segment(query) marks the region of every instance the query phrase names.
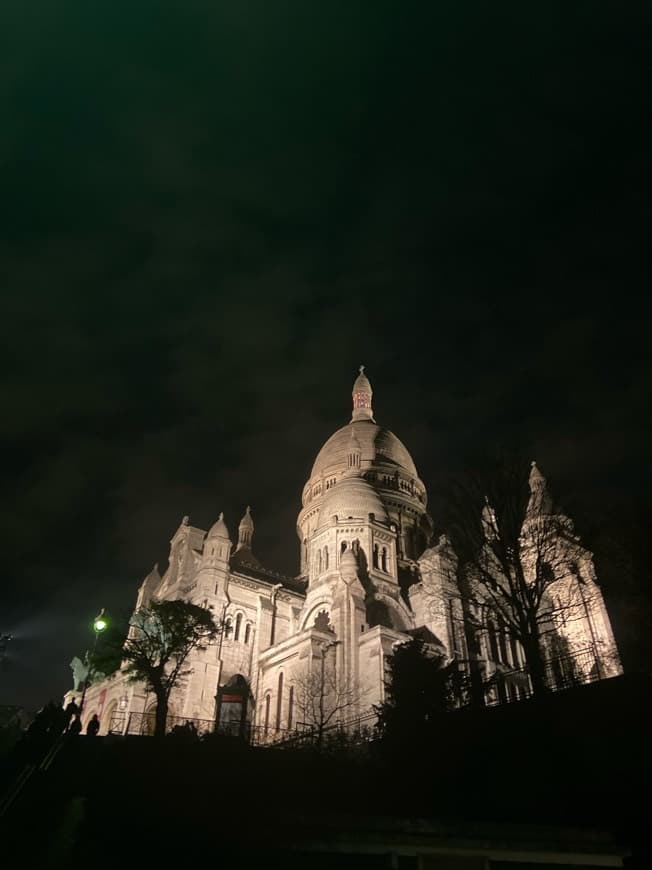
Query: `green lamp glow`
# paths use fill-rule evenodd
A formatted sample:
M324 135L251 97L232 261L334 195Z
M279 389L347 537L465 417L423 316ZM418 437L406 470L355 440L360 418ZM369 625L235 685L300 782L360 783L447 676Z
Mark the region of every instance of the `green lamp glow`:
M104 616L104 608L100 613L95 619L93 625L94 630L96 633L100 633L104 631L108 626L108 622Z

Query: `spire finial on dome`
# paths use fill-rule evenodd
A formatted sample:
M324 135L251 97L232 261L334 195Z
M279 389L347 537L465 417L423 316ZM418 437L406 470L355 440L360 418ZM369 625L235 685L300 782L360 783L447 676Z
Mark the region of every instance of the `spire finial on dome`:
M370 420L374 422L372 407L372 399L373 391L370 382L364 372L365 366L360 364L359 370L359 374L354 383L352 392L353 400L353 409L352 422L360 420Z

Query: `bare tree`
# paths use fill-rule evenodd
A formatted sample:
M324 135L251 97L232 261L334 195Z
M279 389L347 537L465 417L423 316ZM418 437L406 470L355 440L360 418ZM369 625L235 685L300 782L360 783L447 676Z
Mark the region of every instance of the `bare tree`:
M459 558L458 581L467 624L467 637L477 659L480 632L489 625L519 642L525 658L534 695L547 690L546 667L546 651L551 649L550 639L557 634L560 624L586 619L589 603L578 586L577 565L587 554L574 533L571 521L554 509L543 477L533 462L528 476L522 463L508 462L495 467L491 472L457 486L452 510L451 537ZM595 594L594 590L587 587L587 594Z
M304 726L310 730L313 736L315 745L320 748L323 744L325 733L329 727L336 724L358 710L360 701L360 693L357 687L350 681L337 674L334 655L329 656L327 652L339 642L322 643L319 666L316 670L307 668L294 675L295 694L298 713Z

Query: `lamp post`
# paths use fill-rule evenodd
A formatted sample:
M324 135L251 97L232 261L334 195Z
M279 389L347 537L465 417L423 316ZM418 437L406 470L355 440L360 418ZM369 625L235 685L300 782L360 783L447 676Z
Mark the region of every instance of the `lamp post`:
M81 718L92 665L92 657L94 656L99 635L105 631L108 627L108 621L106 617L104 607L95 618L93 622L94 641L90 657L87 649L86 654L86 663L88 668L81 697L78 715L81 724Z

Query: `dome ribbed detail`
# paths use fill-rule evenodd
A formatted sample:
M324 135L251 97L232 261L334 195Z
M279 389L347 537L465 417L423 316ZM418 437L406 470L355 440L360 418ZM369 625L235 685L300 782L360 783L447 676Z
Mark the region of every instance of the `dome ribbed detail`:
M368 466L372 462L377 465L384 464L397 469L402 469L414 477L418 477L417 470L409 453L398 437L389 430L378 425L370 420L359 420L351 423L336 431L326 442L317 456L310 475L312 479L319 477L321 473L342 472L348 467L347 458L351 442L351 428L360 446L362 467Z
M327 525L335 514L339 520L353 519L368 520L369 514L373 513L378 522L388 522L389 518L386 509L373 487L359 476L343 477L328 493L320 506L319 521L319 526Z

